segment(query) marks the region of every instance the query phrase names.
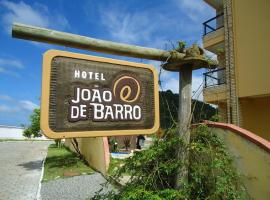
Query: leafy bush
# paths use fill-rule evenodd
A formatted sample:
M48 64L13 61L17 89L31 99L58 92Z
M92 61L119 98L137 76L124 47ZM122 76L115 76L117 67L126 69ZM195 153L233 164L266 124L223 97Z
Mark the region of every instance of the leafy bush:
M34 110L30 117L31 125L27 127L26 128L23 132L23 136L30 138L33 137L41 137L42 135L40 129L40 109L38 108L39 109L34 109Z
M189 182L190 196L193 199L246 199L248 198L245 193L245 189L241 183L240 178L232 164L233 161L226 148L222 141L205 125L200 125L194 132L191 137L190 150L190 154L189 161L190 159L189 172Z
M221 116L217 114L213 115L210 119L210 121L216 122L220 122L221 120Z
M108 143L109 143L110 152L117 152L118 151L118 147L117 140L116 141L115 137L109 137Z
M200 199L209 199L214 200L222 199L226 200L239 199L248 199L246 192L240 181L239 176L232 164L232 159L221 140L214 134L211 131L208 127L201 125L192 132L191 137L191 141L189 145L185 145L182 139L176 136L176 130L171 130L166 133L163 139L156 139L153 145L148 150L137 152L131 157L126 159L123 167L118 170L113 177L118 180L123 174L128 173L131 175L131 179L126 185L119 189L118 193L112 192L106 196L97 194L93 199L135 200L140 199L158 200L163 199L169 200ZM188 183L184 184L181 190L175 190L174 185L176 170L184 165L188 167ZM175 153L178 148L189 153L189 162L180 161L175 158Z

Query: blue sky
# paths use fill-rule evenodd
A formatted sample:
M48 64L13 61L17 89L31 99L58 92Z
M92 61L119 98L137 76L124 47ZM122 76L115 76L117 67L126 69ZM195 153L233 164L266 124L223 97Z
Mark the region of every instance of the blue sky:
M212 18L215 14L214 10L202 0L128 0L94 0L70 1L64 0L16 1L0 0L0 103L0 125L17 125L29 123L29 116L34 108L38 108L40 104L41 88L41 78L42 56L44 52L50 49L56 49L95 55L117 58L131 61L149 63L154 65L159 70L160 62L107 55L58 46L21 40L17 39L11 37L11 26L13 22L17 22L42 27L78 34L101 39L163 49L172 49L177 40L183 40L189 44L196 43L201 45L201 41L203 30L202 23L208 19ZM178 73L169 72L163 71L161 75L164 90L170 89L177 94L178 91ZM202 76L203 70L198 70L193 73L193 90L195 91L203 82ZM196 98L203 99L200 94L193 96Z

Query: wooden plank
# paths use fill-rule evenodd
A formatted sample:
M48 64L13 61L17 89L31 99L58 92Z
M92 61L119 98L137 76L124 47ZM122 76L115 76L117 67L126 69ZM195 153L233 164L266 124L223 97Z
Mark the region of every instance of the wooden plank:
M53 30L49 29L41 28L22 24L14 23L12 29L12 37L29 40L61 45L69 47L93 51L105 53L116 55L132 57L138 58L155 60L162 61L166 61L170 56L170 61L182 60L185 55L181 53L175 52L171 53L171 52L153 48L142 47L140 46L130 45L103 40L72 34Z

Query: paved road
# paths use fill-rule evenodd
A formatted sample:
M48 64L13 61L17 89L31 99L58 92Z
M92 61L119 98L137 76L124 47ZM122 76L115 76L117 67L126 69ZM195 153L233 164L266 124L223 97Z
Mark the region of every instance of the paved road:
M74 177L54 180L42 183L41 192L41 194L42 200L84 200L87 198L93 197L94 196L96 192L103 188L103 189L102 193L106 193L112 190L114 190L113 189L112 185L108 184L109 185L105 185L103 184L107 182L106 181L102 175L98 173L94 173L96 174L88 175L76 176Z
M32 142L28 142L20 141L18 142L0 142L0 200L30 200L35 199L37 194L41 173L42 167L42 163L47 151L47 148L50 142L40 141Z

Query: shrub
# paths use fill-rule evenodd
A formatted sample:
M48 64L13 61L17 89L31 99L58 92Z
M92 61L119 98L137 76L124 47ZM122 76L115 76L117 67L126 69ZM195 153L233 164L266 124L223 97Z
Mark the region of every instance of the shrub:
M193 131L191 135L191 140L189 145L185 145L182 139L176 136L176 130L167 131L163 139L156 139L153 145L147 150L134 153L134 156L126 159L123 167L118 170L113 178L118 179L124 174L128 173L131 175L131 179L126 185L119 189L118 193L110 193L109 199L122 200L148 199L155 200L164 199L168 200L172 199L176 200L189 199L221 199L225 200L242 199L247 199L248 196L240 180L240 178L232 164L232 159L221 140L206 126L201 125ZM176 170L186 164L188 168L188 183L183 186L180 190L174 190L174 183ZM175 158L176 147L181 148L181 151L189 151L189 162L184 162ZM98 193L93 199L105 199L109 196L100 196Z

